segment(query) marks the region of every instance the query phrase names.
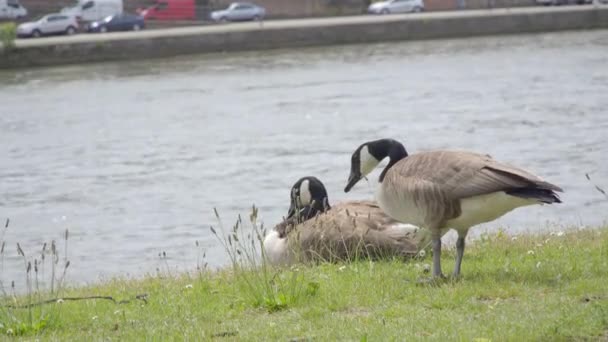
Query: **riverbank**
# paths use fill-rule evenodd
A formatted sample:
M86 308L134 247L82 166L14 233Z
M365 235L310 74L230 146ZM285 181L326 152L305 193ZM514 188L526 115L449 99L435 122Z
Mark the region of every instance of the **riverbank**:
M238 267L218 272L199 271L188 275L171 276L170 265L158 275L142 279L124 279L86 288L70 289L63 292L64 297L91 296L111 296L122 304L107 299L65 300L28 309L1 309L2 333L16 334L19 330L17 322L32 320L38 328L19 331L26 336L54 340L116 339L121 340L206 340L214 338L227 338L231 340L372 340L411 339L487 341L496 340L600 340L608 338L608 295L605 287L608 280L608 231L604 228L536 235L508 236L502 233L484 237L469 244L466 251L462 280L435 286L417 284L417 280L428 275L425 271L431 261L430 257L408 263L359 261L348 264L309 266L275 270L259 268L252 273ZM442 254L446 271L453 265L454 255L453 251ZM17 302L9 299L10 305L23 305L42 298L31 299L20 297Z
M81 35L70 37L56 37L33 40L17 40L15 48L0 51L0 68L17 68L119 60L133 60L175 56L179 55L313 46L428 39L467 37L474 36L608 28L608 6L565 6L552 8L541 7L529 8L457 11L385 16L361 16L292 20L279 20L256 23L244 23L195 27L187 27L137 32Z

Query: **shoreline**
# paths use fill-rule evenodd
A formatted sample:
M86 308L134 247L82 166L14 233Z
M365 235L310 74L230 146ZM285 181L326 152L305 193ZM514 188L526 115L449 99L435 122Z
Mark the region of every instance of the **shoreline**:
M160 58L194 54L264 50L287 48L415 40L423 40L495 35L520 34L608 28L608 6L587 6L541 7L502 9L453 11L413 14L378 16L366 15L343 17L279 20L261 22L235 23L223 25L209 25L102 34L82 34L70 37L52 37L41 39L16 39L14 49L0 51L0 69L36 67L111 61Z
M79 340L107 335L121 340L143 339L210 339L221 336L247 340L319 339L324 340L361 340L363 336L378 340L431 338L436 339L492 340L499 339L601 339L608 336L605 285L607 279L605 254L608 241L606 226L545 234L508 235L500 232L485 236L468 247L463 278L430 285L417 282L428 276L430 256L404 263L394 260L373 261L361 260L335 264L327 263L279 268L249 268L249 262L217 271L202 269L190 273L172 274L169 268L157 275L137 279L117 278L87 286L62 288L56 295L35 291L29 295L3 297L7 310L0 312L0 335L59 340ZM455 251L449 248L441 257L448 268L453 263Z

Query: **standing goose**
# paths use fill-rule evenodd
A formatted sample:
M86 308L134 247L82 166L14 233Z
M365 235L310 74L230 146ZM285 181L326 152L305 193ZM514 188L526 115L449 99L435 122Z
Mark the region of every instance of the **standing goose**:
M287 219L277 225L264 239L264 249L269 261L275 264L289 264L297 259L304 260L346 260L355 256L362 256L374 258L395 256L402 257L416 256L418 249L417 245L423 243L425 231L411 225L398 222L386 215L375 203L367 201L354 201L342 203L330 207L326 190L322 182L314 177L303 177L293 185L290 196L291 201Z
M436 151L419 153L409 156L401 143L391 139L380 139L362 144L352 154L350 175L344 191L348 192L360 179L370 173L384 158L389 157L389 162L382 172L379 178L380 185L376 194L379 205L389 216L401 222L405 222L429 229L431 234L433 255L433 277L443 276L440 263L441 243L441 232L453 227L458 233L456 262L453 273L454 277L459 277L465 246L465 238L470 228L478 224L494 220L516 208L527 205L561 203L556 191L562 192L561 188L521 169L494 160L488 155L459 151Z

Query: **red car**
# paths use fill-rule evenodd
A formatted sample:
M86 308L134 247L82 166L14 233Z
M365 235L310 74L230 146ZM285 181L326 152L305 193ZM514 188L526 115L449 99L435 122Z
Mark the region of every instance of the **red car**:
M138 13L146 19L159 20L192 20L196 19L196 9L195 0L157 0L156 4L145 9L139 9Z

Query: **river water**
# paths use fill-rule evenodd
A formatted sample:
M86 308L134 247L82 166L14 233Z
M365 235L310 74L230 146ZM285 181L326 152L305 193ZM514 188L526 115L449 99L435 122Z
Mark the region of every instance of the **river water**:
M0 217L12 220L5 234L2 280L22 282L24 264L15 251L18 241L29 256L50 240L57 239L63 253L62 235L69 228L70 283L92 282L116 276L142 275L163 266L181 270L193 270L204 251L210 266L226 265L227 257L208 227L217 222L212 209L216 207L228 227L239 213L247 215L252 204L260 208L260 219L269 227L287 212L290 185L303 175L316 175L327 185L331 202L373 197L373 184L360 183L351 194L343 194L352 151L363 141L390 136L403 142L410 153L442 148L475 150L523 167L565 188L562 205L523 208L473 230L476 234L504 227L511 233L533 232L603 224L608 216L608 201L585 176L608 189L608 31L551 34L382 44L236 54L195 56L140 62L128 62L0 72Z

